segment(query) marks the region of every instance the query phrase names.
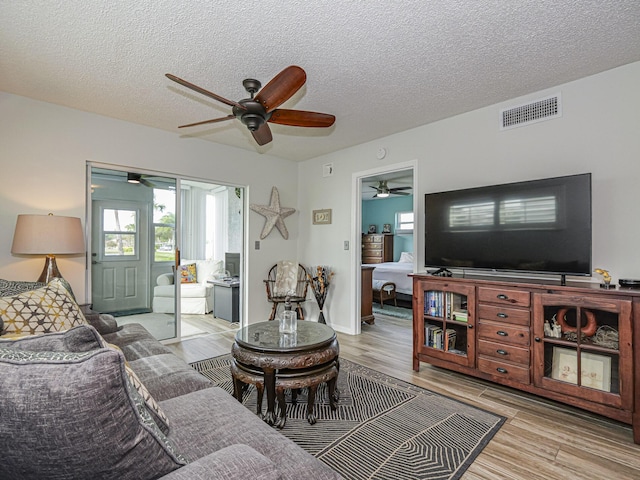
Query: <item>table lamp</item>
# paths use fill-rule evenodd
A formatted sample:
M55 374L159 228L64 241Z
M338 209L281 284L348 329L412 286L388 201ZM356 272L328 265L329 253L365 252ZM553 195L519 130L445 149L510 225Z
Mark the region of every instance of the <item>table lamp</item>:
M62 278L57 266L55 255L81 254L85 252L84 236L80 218L75 217L55 216L51 213L47 215L26 214L18 215L11 252L15 254L30 255L46 255L45 267L37 281L47 283L53 278L57 277Z

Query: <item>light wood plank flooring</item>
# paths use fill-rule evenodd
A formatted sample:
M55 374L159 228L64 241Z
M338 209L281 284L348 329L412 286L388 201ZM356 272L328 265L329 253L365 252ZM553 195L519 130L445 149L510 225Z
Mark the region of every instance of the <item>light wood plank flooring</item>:
M623 424L535 396L431 366L423 363L419 373L412 371L412 332L410 322L388 317L376 316L375 325L363 325L361 336L338 334L342 357L428 389L507 417L506 423L463 476L463 480L496 479L534 480L544 479L565 480L636 480L640 479L640 446L633 444L631 428ZM211 334L174 344L170 347L188 363L228 353L234 338L237 326L221 320L214 320L213 325L209 324Z

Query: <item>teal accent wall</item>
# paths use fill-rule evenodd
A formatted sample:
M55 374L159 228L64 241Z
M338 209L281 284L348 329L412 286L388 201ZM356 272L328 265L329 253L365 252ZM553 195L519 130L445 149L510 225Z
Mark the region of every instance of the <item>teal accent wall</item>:
M399 211L413 211L413 195L406 196L390 197L386 199L378 199L362 201L362 233L368 233L369 225L375 225L378 233L382 232L383 225L387 223L391 224L394 235L394 261L398 261L401 252L406 251L413 252L413 234L395 235L395 213Z

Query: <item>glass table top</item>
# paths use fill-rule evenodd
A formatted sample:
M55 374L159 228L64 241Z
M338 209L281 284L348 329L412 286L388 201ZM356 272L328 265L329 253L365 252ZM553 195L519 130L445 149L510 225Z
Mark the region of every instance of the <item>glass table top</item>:
M336 336L335 331L327 325L308 321L297 321L297 329L295 333L283 333L279 331L279 322L276 320L252 324L239 330L236 335L236 341L240 346L254 350L269 352L289 352L310 350L330 343Z

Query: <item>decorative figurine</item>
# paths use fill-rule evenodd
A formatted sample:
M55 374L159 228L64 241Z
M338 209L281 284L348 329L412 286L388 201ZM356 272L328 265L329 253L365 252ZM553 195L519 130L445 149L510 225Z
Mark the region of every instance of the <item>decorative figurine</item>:
M601 268L597 268L593 271L602 276L603 281L600 285L601 288L607 289L612 288L611 285L611 277L608 271L609 270L599 269Z

